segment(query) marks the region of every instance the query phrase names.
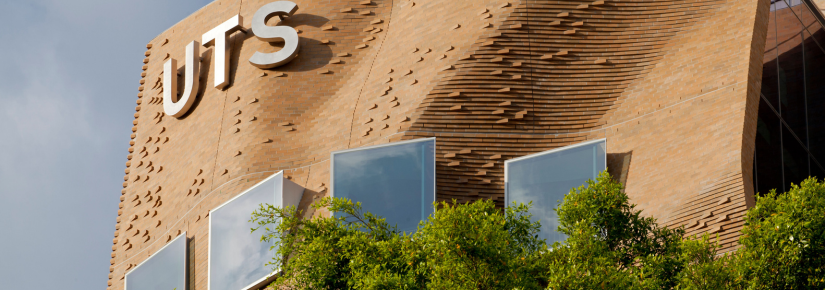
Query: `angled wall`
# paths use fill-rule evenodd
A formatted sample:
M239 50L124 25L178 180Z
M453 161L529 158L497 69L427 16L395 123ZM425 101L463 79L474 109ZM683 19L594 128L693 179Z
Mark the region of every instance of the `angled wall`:
M162 114L162 70L167 58L184 59L185 45L238 13L247 29L256 10L271 0L222 0L211 3L152 40L146 52L114 241L108 289L123 289L123 275L181 232L186 232L190 249L190 289L206 289L208 211L268 176L282 170L293 181L307 188L301 207L328 194L330 152L408 139L437 137L437 194L439 200L489 198L504 206L504 160L589 140L607 138L608 169L623 182L634 204L671 226L688 225L688 234L715 232L727 249L734 248L744 211L753 201L751 174L755 128L769 1L701 0L570 1L502 0L467 1L347 0L323 1L293 0L301 9L279 23L298 29L302 46L297 59L279 68L264 71L247 63L254 51L271 52L280 49L257 39L248 31L231 35L230 84L225 90L214 89L214 47L202 48L201 85L197 100L189 113L179 119Z

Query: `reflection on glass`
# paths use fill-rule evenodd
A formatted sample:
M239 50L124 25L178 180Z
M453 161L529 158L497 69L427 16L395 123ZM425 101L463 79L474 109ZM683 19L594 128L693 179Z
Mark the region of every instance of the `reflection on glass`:
M820 46L825 44L825 29L816 22L807 29L813 34L806 35L805 47L806 77L806 97L808 112L808 132L809 136L808 141L808 148L813 156L815 158L821 162L825 162L825 124L825 114L815 112L825 112L825 70L821 69L825 66L825 54ZM819 165L811 164L812 168ZM816 175L821 178L825 176L821 175Z
M186 233L184 232L152 256L131 271L125 275L125 280L126 290L137 290L176 289L181 290L186 288Z
M772 0L771 11L763 62L762 97L760 101L755 144L754 169L754 180L757 192L766 193L773 189L783 192L789 189L789 183L798 183L809 175L822 178L825 171L821 161L825 161L825 132L825 114L818 113L825 110L825 70L821 69L825 64L825 32L816 15L800 0Z
M794 7L802 4L802 0L772 0L771 11L776 10L788 8L789 6Z
M209 290L240 290L247 289L263 281L272 273L272 269L264 265L272 260L277 249L270 250L271 243L260 242L262 231L250 232L256 225L249 221L254 210L258 209L260 204L266 203L277 207L295 205L299 202L303 189L290 181L283 178L283 173L281 172L266 179L224 204L210 212L209 257Z
M794 10L806 9L805 5L797 7L777 10L777 18L789 20L778 23L778 34L777 39L778 45L778 70L779 82L780 108L777 108L785 121L795 133L805 143L807 139L805 94L805 77L803 51L803 32L804 28L798 19Z
M332 153L332 165L331 184L333 197L350 199L355 202L361 202L363 210L383 217L391 225L397 225L398 229L405 232L415 232L419 222L425 219L432 213L435 194L435 139L431 138L337 152Z
M514 202L526 204L532 200L533 205L530 212L534 221L540 221L541 227L540 238L545 239L550 243L562 241L567 237L558 231L558 217L554 210L572 188L584 185L588 179L595 180L599 173L606 169L606 141L602 139L556 149L507 161L505 165L506 169L506 201L508 205Z

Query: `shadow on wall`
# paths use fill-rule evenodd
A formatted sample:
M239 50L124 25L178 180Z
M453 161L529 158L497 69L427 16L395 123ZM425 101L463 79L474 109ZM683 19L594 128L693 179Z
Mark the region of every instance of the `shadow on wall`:
M207 88L213 88L207 82L209 73L211 70L213 52L213 48L209 48L201 53L201 59L199 77L200 85L191 108L182 116L178 118L182 120L185 119L194 111L196 111ZM178 92L183 92L185 84L185 65L178 70Z
M301 201L297 207L298 211L302 211L302 217L306 219L312 218L316 213L315 209L311 207L313 203L329 195L326 189L319 191L314 190L309 188L305 188Z
M195 250L196 244L194 236L193 238L186 237L187 246L186 261L187 261L188 273L186 278L186 282L187 288L194 289L194 285L192 284L194 280L194 275L196 268L197 264L195 258Z
M619 182L623 185L626 185L632 153L631 151L624 153L607 153L607 164L608 172L613 176L615 180Z
M271 70L282 72L299 72L315 70L328 65L333 56L332 50L329 46L335 44L323 45L318 40L300 37L301 47L299 56L304 55L312 56L310 61L293 61L286 65ZM239 67L243 63L247 65L248 61L240 58L241 53L244 45L248 40L256 38L252 33L234 33L228 41L231 47L231 53L229 69L230 71L229 83L227 87L233 86L235 81L235 76ZM211 84L207 84L208 76L211 70L214 47L210 47L201 53L200 84L197 95L191 109L184 115L179 118L184 119L197 109L207 88L212 88ZM298 14L280 21L284 25L295 27L305 26L320 27L330 21L328 19L320 16L305 14ZM186 68L185 65L178 69L179 80L178 81L178 91L182 92L185 86L184 73ZM283 47L283 42L279 43L270 43L274 48L270 51L261 51L265 53L269 53L277 51Z
M292 61L285 65L275 68L269 70L281 72L299 72L312 71L327 66L333 57L331 46L335 45L334 41L324 45L318 40L310 38L300 37L299 33L300 43L300 49L296 61ZM305 14L296 14L280 21L280 25L293 27L297 30L302 30L302 26L309 26L319 28L329 22L329 19L317 15ZM271 42L270 44L273 48L260 52L265 53L276 52L284 46L283 42ZM267 19L268 25L277 25ZM244 40L255 37L250 34ZM342 60L341 64L345 64L347 60ZM333 31L339 30L334 27ZM307 57L301 60L302 56Z

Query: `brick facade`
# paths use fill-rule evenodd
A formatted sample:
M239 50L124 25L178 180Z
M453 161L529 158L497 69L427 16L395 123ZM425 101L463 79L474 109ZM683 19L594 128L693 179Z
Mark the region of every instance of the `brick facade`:
M734 247L746 208L753 203L752 163L769 1L714 0L552 1L524 0L327 0L321 1L293 0L301 9L279 24L296 28L302 41L299 56L287 65L267 71L256 68L247 61L255 51L270 52L278 50L247 32L236 32L231 36L230 84L224 91L213 88L214 47L202 49L201 84L197 102L181 119L163 115L161 73L168 57L184 60L185 45L234 15L241 14L247 29L256 10L271 0L216 0L150 41L144 63L113 246L108 289L123 289L123 275L181 232L187 232L190 252L190 289L206 289L208 211L268 176L282 170L290 179L306 188L301 208L328 194L329 156L332 151L424 137L437 137L437 200L490 198L504 207L504 160L589 140L607 138L608 169L623 182L633 202L650 215L671 226L687 225L689 235L713 231L728 250Z

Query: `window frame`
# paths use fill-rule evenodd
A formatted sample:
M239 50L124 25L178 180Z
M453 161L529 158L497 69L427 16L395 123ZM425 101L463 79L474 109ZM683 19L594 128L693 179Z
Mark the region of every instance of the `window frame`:
M124 290L128 290L128 276L153 258L159 253L175 242L182 237L186 240L187 232L185 231L167 243L157 251L144 260L124 275ZM188 276L189 252L188 243L184 242L184 261L183 270L185 276L184 279L184 288L187 289L189 285L188 284Z
M264 179L216 207L209 211L209 222L207 231L208 235L207 258L207 290L211 289L212 251L212 219L213 215L211 213L231 203L237 199L252 191L260 186L273 179L280 176L283 180L281 187L281 195L282 207L294 205L296 207L302 198L305 188L296 183L294 184L304 189L297 198L297 202L289 202L285 196L285 192L286 182L293 182L285 178L284 171L282 170ZM266 281L274 276L282 270L280 269L276 269L264 277L257 280L251 284L245 286L239 290L248 290Z
M438 175L436 170L437 166L437 142L436 137L431 137L427 138L422 138L388 143L384 144L362 147L335 151L330 153L329 188L331 198L335 198L335 192L334 188L335 184L334 174L335 154L350 153L360 151L390 147L398 145L403 145L407 144L420 143L432 141L433 143L433 201L437 202L437 194L436 190L437 186L437 177ZM434 207L432 211L436 211ZM333 217L334 213L332 213Z

